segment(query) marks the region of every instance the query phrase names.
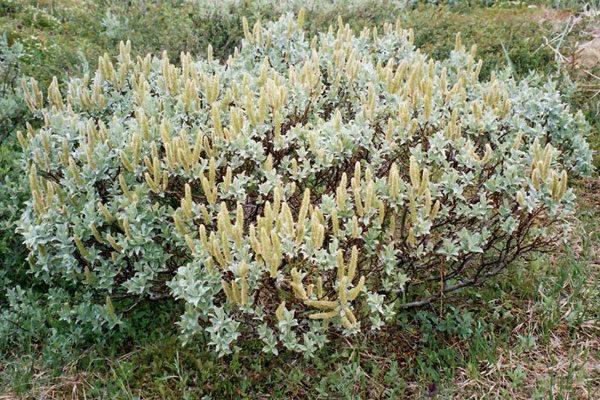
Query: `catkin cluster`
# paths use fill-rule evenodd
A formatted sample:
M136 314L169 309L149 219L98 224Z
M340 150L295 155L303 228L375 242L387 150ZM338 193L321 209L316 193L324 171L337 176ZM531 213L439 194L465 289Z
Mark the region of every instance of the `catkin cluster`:
M589 172L592 156L585 140L587 126L581 114L572 114L552 85L533 77L519 82L502 72L485 81L479 79L481 63L458 39L449 59L435 62L413 46L413 33L397 24L355 33L341 21L316 37L305 36L302 13L263 26L259 21L251 28L245 20L243 45L223 62L213 58L211 46L202 59L183 53L175 64L166 54L133 58L129 43L121 43L116 61L105 53L94 75L71 79L62 86L54 79L44 97L35 80L23 84L28 106L42 120L41 127L19 134L32 195L19 227L30 250L31 271L53 285L68 285L89 293L89 301L105 302L110 314L118 316L125 298L173 296L187 305L179 323L185 342L204 331L217 354L227 354L241 337L258 336L266 352L276 353L283 347L310 355L326 342L332 329L349 336L383 327L403 308L421 305L467 285L475 285L496 274L523 255L554 244L565 233L574 198L567 176Z

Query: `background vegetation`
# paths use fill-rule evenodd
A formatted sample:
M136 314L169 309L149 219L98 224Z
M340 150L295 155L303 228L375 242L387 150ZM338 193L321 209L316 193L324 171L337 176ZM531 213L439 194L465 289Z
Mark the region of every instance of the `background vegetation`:
M182 50L201 55L210 42L222 59L240 42L242 15L251 20L276 18L286 7L270 8L265 1L225 2L220 9L209 1L95 1L73 0L38 1L0 0L0 329L0 398L67 398L197 398L210 394L212 398L306 397L311 398L393 398L412 395L440 397L592 398L600 389L600 273L600 180L597 175L577 183L580 207L576 231L571 233L569 245L552 254L540 254L482 289L466 290L458 297L403 315L401 324L387 331L381 341L325 349L316 360L304 360L291 353L278 358L254 357L252 344L226 359L216 359L199 344L183 348L178 344L175 320L181 312L179 303L139 304L116 333L96 335L84 323L70 324L64 313L65 306L76 306L76 299L61 299L30 278L25 250L13 229L27 195L14 133L31 120L20 94L20 77L33 76L46 88L54 75L60 78L93 70L99 54L113 51L119 40L129 38L138 54L168 50L174 60ZM600 86L598 58L600 17L594 2L560 1L517 3L467 1L411 3L372 0L367 2L339 1L328 7L307 7L308 30L323 29L340 14L354 29L400 18L407 27L415 28L415 43L436 58L445 57L453 46L455 33L461 30L465 44L477 44L483 62L483 75L507 66L519 77L532 70L556 76L574 107L581 108L594 128L590 141L596 150L596 166L600 166Z

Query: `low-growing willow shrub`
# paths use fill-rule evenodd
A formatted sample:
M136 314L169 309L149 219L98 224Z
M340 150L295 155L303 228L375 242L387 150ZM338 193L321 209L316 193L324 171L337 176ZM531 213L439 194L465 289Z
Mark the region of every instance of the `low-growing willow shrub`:
M355 34L340 21L337 28L313 37L305 37L302 12L297 20L289 15L272 24L244 26L245 38L241 47L223 64L209 54L200 60L182 53L180 67L173 66L167 55L131 59L129 44L122 44L115 64L108 55L101 57L96 75L71 79L62 92L56 79L49 87L46 102L35 81L25 84L27 104L43 121L43 127L20 134L32 195L19 227L29 249L32 273L50 285L86 291L89 301L105 305L97 319L108 321L122 311L120 299L175 297L187 305L179 323L185 342L202 332L219 355L229 353L236 341L257 336L264 344L264 351L276 354L283 347L310 355L327 341L329 331L350 335L380 328L401 308L424 304L461 287L478 284L502 271L514 260L552 245L565 235L575 200L566 176L590 172L591 154L585 139L587 124L580 113L572 114L553 84L533 77L518 82L505 73L480 82L481 63L459 41L447 61L433 61L413 47L413 33L392 25Z

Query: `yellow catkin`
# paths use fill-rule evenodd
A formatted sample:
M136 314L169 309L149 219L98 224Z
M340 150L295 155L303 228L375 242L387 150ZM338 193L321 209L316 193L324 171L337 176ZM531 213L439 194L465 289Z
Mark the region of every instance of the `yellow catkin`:
M278 321L283 321L285 318L286 305L285 301L282 301L277 308L275 314Z

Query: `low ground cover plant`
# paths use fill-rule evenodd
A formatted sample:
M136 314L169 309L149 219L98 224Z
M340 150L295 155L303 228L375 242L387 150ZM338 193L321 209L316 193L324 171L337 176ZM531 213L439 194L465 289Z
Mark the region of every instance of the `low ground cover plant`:
M213 56L211 47L203 58L181 53L179 66L173 65L167 53L132 58L130 43L121 43L118 57L101 56L96 73L68 80L63 91L55 78L44 95L34 79L24 83L25 100L42 125L19 133L31 195L18 229L30 251L31 274L51 288L54 298L76 297L80 303L62 311L72 324L86 323L99 332L118 325L124 312L141 299L175 298L186 305L179 322L184 343L204 334L218 355L230 353L238 341L251 337L260 338L264 352L276 354L283 348L311 355L336 331L351 337L358 332L377 331L404 308L426 304L462 287L479 284L529 253L551 249L569 229L575 201L568 177L591 172L591 152L585 138L589 128L581 113L571 113L553 83L534 75L518 81L507 72L494 73L489 79L480 79L481 61L458 40L448 59L436 62L413 46L413 32L391 24L355 33L341 21L326 32L310 36L304 32L302 14L251 27L244 19L242 46L223 63Z

